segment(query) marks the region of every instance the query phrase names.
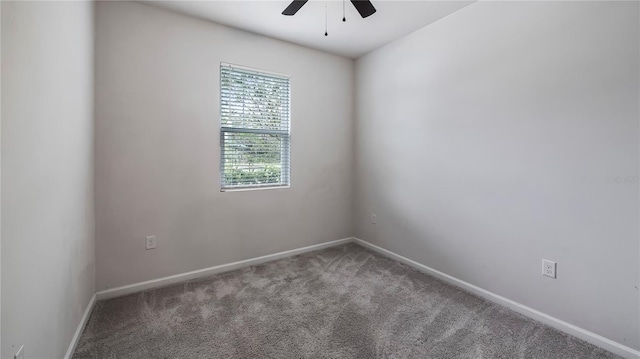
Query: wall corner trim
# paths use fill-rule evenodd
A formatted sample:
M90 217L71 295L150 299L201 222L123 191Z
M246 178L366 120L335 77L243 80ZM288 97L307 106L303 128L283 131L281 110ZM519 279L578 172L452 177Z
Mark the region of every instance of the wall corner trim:
M634 359L640 358L640 352L634 349L584 329L576 326L529 307L481 288L445 273L439 271L383 248L358 238L354 238L354 242L364 247L374 251L384 256L398 261L414 268L422 272L433 276L490 301L501 305L521 314L565 333L571 335L625 358Z
M96 295L97 300L103 300L122 296L155 288L162 287L195 279L260 264L309 252L353 242L354 237L345 238L281 252L225 264L160 278L118 287L97 292Z
M77 328L71 341L67 351L64 357L66 359L71 359L74 353L77 346L82 333L87 323L94 306L96 302L96 295L94 294L91 298L83 314Z

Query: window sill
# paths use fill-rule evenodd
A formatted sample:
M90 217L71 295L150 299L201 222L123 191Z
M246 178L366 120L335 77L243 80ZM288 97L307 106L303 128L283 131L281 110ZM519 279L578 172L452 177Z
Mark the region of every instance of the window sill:
M222 188L221 187L220 192L237 192L252 191L282 189L286 189L290 188L290 184L285 186L268 186L252 187L248 187L226 188Z

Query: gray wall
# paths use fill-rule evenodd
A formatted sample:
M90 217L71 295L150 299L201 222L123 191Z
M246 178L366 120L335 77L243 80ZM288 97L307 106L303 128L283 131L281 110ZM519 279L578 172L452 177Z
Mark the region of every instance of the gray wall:
M2 330L1 332L2 324L1 326L2 318L2 295L1 291L2 283L2 257L1 253L2 243L2 232L1 230L2 226L1 224L2 220L1 209L1 204L0 206L0 357L2 357L1 351L2 345ZM2 83L2 61L1 57L2 39L2 7L0 3L0 84ZM1 163L2 163L1 156L1 131L2 123L1 125L2 111L2 95L1 84L0 86L0 188L1 189L1 168L2 168ZM0 204L2 203L2 198L1 191L0 189L0 200Z
M353 130L352 111L353 61L181 15L143 4L118 2L101 2L97 4L96 71L96 218L97 289L101 290L347 237L352 235L352 174ZM291 188L220 193L219 182L219 68L221 61L292 75ZM146 251L144 242L145 235L158 235L158 249Z
M639 189L638 121L639 117L639 11L637 2L478 2L358 60L356 64L357 111L356 178L356 233L359 237L468 282L638 350L639 346ZM541 277L542 258L558 261L558 279ZM370 213L377 213L377 224L371 224Z
M95 263L94 256L93 145L93 60L94 10L91 2L8 2L2 1L2 22L2 185L2 358L11 358L20 345L24 344L26 358L59 358L64 355L84 311L94 292Z

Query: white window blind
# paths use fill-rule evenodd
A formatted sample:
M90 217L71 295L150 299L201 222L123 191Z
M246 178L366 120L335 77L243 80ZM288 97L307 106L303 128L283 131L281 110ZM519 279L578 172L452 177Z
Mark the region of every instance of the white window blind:
M221 151L221 189L286 186L290 185L290 86L288 77L267 73L226 64L221 64L221 94L220 103L221 125L220 139Z

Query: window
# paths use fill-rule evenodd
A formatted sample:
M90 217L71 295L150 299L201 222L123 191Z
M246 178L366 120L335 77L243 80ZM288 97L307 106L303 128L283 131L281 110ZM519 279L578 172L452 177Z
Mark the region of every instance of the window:
M227 64L221 64L221 92L220 103L221 125L220 139L221 151L221 190L244 188L281 187L290 185L290 92L289 77L268 73Z

